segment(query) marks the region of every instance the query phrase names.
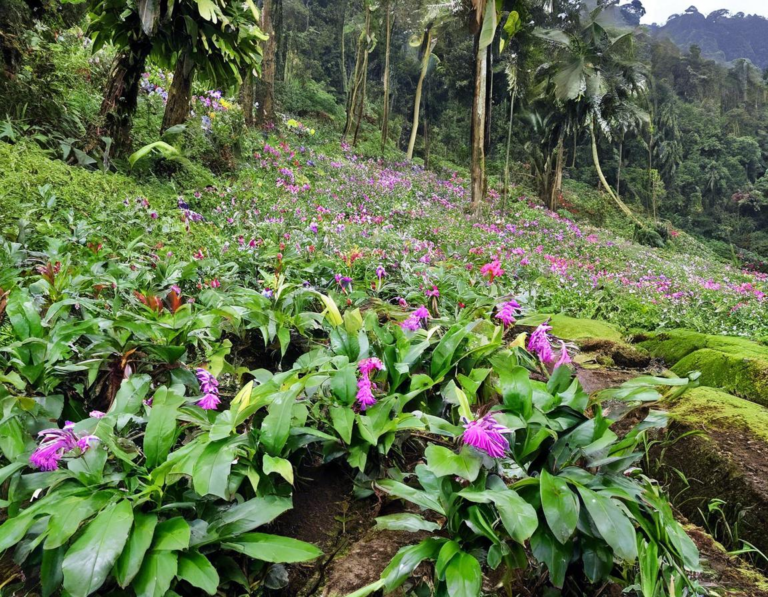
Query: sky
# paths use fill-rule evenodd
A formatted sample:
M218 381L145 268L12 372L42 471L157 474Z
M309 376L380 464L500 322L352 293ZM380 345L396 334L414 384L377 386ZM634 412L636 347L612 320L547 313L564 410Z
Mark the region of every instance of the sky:
M647 12L641 23L648 24L654 23L664 24L670 15L684 12L689 6L694 5L703 14L708 14L715 10L726 8L732 13L743 12L747 14L756 14L768 17L768 2L764 0L641 0Z

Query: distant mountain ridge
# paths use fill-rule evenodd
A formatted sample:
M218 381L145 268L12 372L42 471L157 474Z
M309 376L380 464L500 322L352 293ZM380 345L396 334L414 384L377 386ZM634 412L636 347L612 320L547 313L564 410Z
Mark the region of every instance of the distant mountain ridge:
M697 10L695 6L691 6L684 13L671 16L663 26L651 25L651 31L655 36L669 38L684 51L694 44L700 46L703 56L722 62L728 62L741 58L746 58L761 69L768 69L768 19L758 15L746 15L742 13L731 14L725 9L712 12L705 16Z

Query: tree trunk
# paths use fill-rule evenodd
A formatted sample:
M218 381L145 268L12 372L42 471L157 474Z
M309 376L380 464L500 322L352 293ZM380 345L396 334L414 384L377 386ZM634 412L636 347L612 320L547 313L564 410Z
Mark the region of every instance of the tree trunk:
M357 145L361 121L364 111L366 95L367 81L368 59L369 53L368 48L370 36L370 10L367 10L366 15L366 44L364 50L364 54L362 70L362 82L355 128L353 140L353 146Z
M502 208L502 213L504 213L509 190L509 167L513 119L514 113L515 91L514 89L510 96L510 112L506 148L506 152L504 174L504 194L503 192L504 201Z
M345 34L344 32L346 20L346 10L347 2L344 0L342 4L341 19L341 24L339 36L340 50L340 64L342 84L341 89L342 94L346 96L348 92L348 78L346 65L345 48Z
M421 99L423 84L428 68L431 52L432 43L431 42L432 30L430 25L424 33L425 37L423 48L422 65L419 78L416 89L414 103L414 109L411 133L407 153L407 159L412 161L419 122Z
M610 187L604 175L600 165L596 138L594 126L594 123L591 119L590 124L590 133L591 137L593 162L597 172L600 181L605 190L623 212L636 223L640 224L634 215L624 202L616 196Z
M475 42L476 47L474 91L471 124L471 206L474 211L478 210L484 198L485 179L485 160L484 143L486 99L487 47L480 49L479 44L479 32Z
M151 44L147 42L135 44L127 50L122 51L114 58L99 114L100 125L94 128L89 134L90 139L85 152L93 150L99 143L100 137L110 137L116 154L130 149L130 135L133 117L137 106L140 83L151 48Z
M254 87L255 83L253 74L251 69L248 69L244 76L240 91L240 101L243 109L245 125L249 128L253 128L255 124L254 111Z
M388 137L389 115L389 90L390 68L390 52L392 25L391 20L391 1L388 0L385 7L386 12L385 23L385 61L383 77L383 104L381 134L381 150L384 151Z
M620 141L618 153L619 155L617 171L617 179L616 194L620 199L620 190L621 178L623 155L623 135Z
M348 94L345 126L342 135L342 140L345 140L348 134L352 131L360 87L362 82L361 75L362 69L363 55L366 50L365 43L366 43L364 30L358 38L355 63L355 68L352 80L352 88Z
M189 116L190 110L191 93L194 64L188 51L184 50L178 56L171 86L169 90L161 128L161 133L173 126L183 124Z
M493 90L493 43L487 47L486 88L485 128L484 135L484 151L485 155L490 155L491 149L491 142L492 138L491 133L492 103L493 98L492 94Z
M554 178L551 190L550 205L550 210L555 211L558 204L558 198L562 188L562 177L564 165L564 144L565 132L562 128L558 139Z
M276 60L277 42L274 25L274 10L282 0L263 0L260 28L269 38L264 45L263 51L261 80L258 86L258 93L256 99L258 103L257 122L261 125L274 122L275 116L274 86L276 75Z

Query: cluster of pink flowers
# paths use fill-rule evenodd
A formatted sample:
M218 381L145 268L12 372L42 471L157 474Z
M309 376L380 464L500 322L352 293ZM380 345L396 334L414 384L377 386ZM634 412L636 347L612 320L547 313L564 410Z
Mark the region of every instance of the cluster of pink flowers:
M359 361L358 366L361 376L358 382L358 390L356 397L360 410L364 411L369 407L375 404L376 400L372 392L376 385L371 382L370 376L373 371L378 371L384 368L382 361L376 357L372 357Z
M490 412L484 416L476 420L470 421L464 420L464 425L465 430L462 437L464 443L484 452L494 458L500 458L504 456L509 449L509 441L505 438L503 434L512 434L512 430L498 423L494 418Z
M29 460L32 465L43 471L53 471L58 469L59 461L68 453L78 448L83 454L95 443L99 441L95 435L88 435L78 436L74 430L75 423L67 421L63 429L46 429L37 434L42 438L37 448L31 455Z
M196 404L201 408L205 410L216 410L220 402L217 378L208 371L202 368L196 368L196 374L203 396Z
M497 260L493 260L492 262L487 263L481 267L481 274L489 277L489 282L493 282L494 279L503 275L504 271L501 267L501 263Z
M498 311L495 317L501 321L505 327L508 327L516 322L516 315L520 314L521 307L518 302L513 299L503 303L497 307Z
M421 327L421 320L425 321L430 318L430 314L427 308L422 305L417 309L405 320L400 325L404 330L415 331Z
M555 362L554 368L572 363L566 343L560 340L560 355L556 362L551 339L549 333L552 328L546 321L538 326L530 336L527 348L529 352L538 356L541 361L546 365Z

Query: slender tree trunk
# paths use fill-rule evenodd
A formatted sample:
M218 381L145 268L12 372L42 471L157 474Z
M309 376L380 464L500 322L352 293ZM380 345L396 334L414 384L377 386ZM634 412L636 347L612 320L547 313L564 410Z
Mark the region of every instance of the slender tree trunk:
M385 20L385 63L383 77L383 104L381 134L381 150L384 151L388 137L389 115L389 94L390 72L390 52L392 27L391 18L392 2L388 0L385 6L386 13Z
M622 211L631 219L636 223L640 224L631 211L624 202L616 196L610 187L605 177L600 165L598 153L597 143L594 126L594 122L590 120L590 130L593 162L597 172L600 181L605 190Z
M571 168L575 168L576 166L577 146L578 134L576 129L574 126L573 139L573 155L572 159Z
M254 102L255 98L254 93L254 85L255 87L254 77L252 71L248 68L243 77L243 82L240 91L240 101L243 111L245 125L250 128L253 128L255 123L254 114Z
M411 131L407 153L407 159L412 161L419 123L421 98L424 80L427 72L430 58L432 45L431 40L432 30L430 25L424 33L425 37L423 44L423 52L421 70L415 93L413 118Z
M359 92L362 81L361 77L362 73L363 54L366 52L366 46L365 31L363 31L358 38L354 73L352 81L352 88L348 94L345 126L342 136L342 140L345 140L349 133L351 133L354 122Z
M257 87L256 100L259 106L256 119L259 124L263 125L275 121L275 113L274 85L276 76L276 62L277 42L274 25L274 13L281 0L263 0L260 28L270 38L265 42L263 50L261 79Z
M487 47L480 49L479 44L479 32L474 43L476 47L474 92L471 125L471 191L472 207L474 211L478 210L484 198L485 182L485 161L484 142L486 101Z
M514 113L515 91L514 89L510 96L510 112L507 135L506 152L504 174L504 203L502 207L502 213L504 213L509 190L509 170L510 154L512 134L512 129Z
M91 152L99 143L100 137L110 137L116 154L130 149L130 135L132 124L132 119L137 107L140 83L151 48L151 43L145 41L134 45L129 49L118 53L111 68L99 114L100 125L94 128L89 134L89 142L85 149Z
M485 130L484 133L484 151L485 155L490 155L491 149L491 127L493 91L493 44L490 44L487 49L486 86Z
M178 56L171 86L168 92L168 96L161 128L161 133L173 126L184 123L189 118L191 95L192 81L194 70L194 64L188 51L183 51Z
M347 4L346 0L342 4L342 9L341 24L339 36L340 46L340 63L342 83L342 93L346 98L348 91L348 79L346 63L345 50L346 42L345 37L346 9Z
M617 171L617 180L616 193L617 197L621 197L620 191L621 179L622 168L623 154L623 134L619 144L619 148L618 153L619 155Z
M562 129L558 138L554 175L550 198L549 206L550 210L555 211L558 204L558 198L562 188L562 176L564 165L564 147L565 131Z
M366 45L364 50L364 54L362 72L362 83L354 135L353 140L353 146L357 145L361 121L364 111L366 96L367 81L368 59L369 54L368 47L370 36L370 10L367 10L366 17Z

